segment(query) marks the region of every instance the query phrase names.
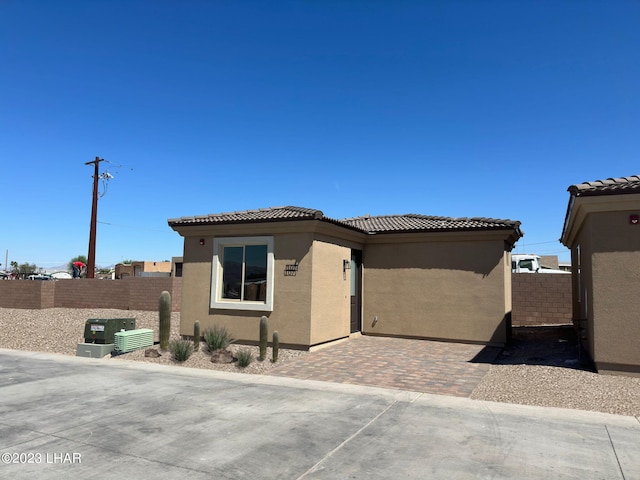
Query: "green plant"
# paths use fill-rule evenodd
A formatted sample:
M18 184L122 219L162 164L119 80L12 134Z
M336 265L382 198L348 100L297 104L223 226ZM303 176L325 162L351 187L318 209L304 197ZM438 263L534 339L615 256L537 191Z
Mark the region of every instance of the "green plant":
M266 358L267 345L268 329L268 320L266 316L262 316L260 319L260 323L259 328L260 328L259 339L259 349L260 353L259 356L259 360L262 361Z
M163 350L167 350L169 342L171 323L171 294L167 291L163 291L160 296L159 303L159 332L160 348Z
M170 350L175 360L179 362L183 362L187 360L193 352L193 345L189 340L180 338L182 339L175 339L170 342Z
M278 358L279 350L279 334L278 330L273 332L272 351L272 359L273 363L277 362Z
M241 348L236 354L238 361L238 365L243 368L251 364L253 360L253 354L250 348Z
M197 351L199 350L200 340L200 323L199 321L195 321L194 326L194 333L193 338L194 346L194 350Z
M216 325L212 328L206 328L203 333L203 337L209 351L212 352L219 349L223 349L229 346L234 340L229 332L226 327L220 327Z

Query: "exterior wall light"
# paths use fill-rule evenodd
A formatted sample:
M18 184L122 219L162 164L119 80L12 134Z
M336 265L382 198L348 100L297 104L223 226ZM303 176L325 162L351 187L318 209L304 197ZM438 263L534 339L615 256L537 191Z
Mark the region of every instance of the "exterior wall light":
M199 244L201 245L205 245L205 240L206 239L202 238L199 240Z
M344 273L351 268L351 264L350 260L344 259L343 262L343 273Z

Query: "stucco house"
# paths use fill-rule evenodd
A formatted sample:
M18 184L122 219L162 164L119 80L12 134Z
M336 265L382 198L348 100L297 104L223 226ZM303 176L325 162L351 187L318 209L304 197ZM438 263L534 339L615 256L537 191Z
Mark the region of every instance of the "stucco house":
M172 262L164 261L133 261L130 263L119 263L115 265L115 279L121 279L133 276L137 277L170 276L172 271Z
M327 217L319 210L297 207L274 207L257 210L170 219L169 226L184 237L182 301L180 334L193 335L193 323L198 319L202 329L216 325L226 326L239 341L254 342L258 340L260 315L269 317L269 331L279 330L280 344L302 349L345 337L353 333L396 336L501 345L507 340L511 309L511 278L510 251L521 235L520 222L485 218L451 218L416 215L367 216L338 220Z
M570 194L561 240L564 245L571 249L573 282L573 321L579 330L583 344L599 372L620 373L640 376L640 175L581 183L570 186L568 190Z

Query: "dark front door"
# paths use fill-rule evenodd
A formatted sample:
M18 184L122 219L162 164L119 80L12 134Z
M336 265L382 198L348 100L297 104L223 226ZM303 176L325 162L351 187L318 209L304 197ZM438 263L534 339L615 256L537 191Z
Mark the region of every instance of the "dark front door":
M350 329L351 333L357 332L361 331L362 320L361 316L362 304L361 285L362 287L362 251L358 250L352 250L351 253L350 278L351 286L351 320Z

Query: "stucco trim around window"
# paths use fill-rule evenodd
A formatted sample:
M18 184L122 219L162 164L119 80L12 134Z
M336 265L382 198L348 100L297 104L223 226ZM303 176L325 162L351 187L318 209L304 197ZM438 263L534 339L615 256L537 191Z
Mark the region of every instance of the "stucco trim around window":
M257 236L253 237L222 237L214 238L214 253L212 263L211 301L210 305L212 309L222 309L269 312L273 311L274 283L274 240L272 236ZM225 298L224 272L224 257L225 247L227 252L235 248L237 252L242 251L242 289L246 287L245 270L245 256L246 247L256 247L258 246L266 246L266 288L264 294L264 300L246 300L241 293L237 299Z

